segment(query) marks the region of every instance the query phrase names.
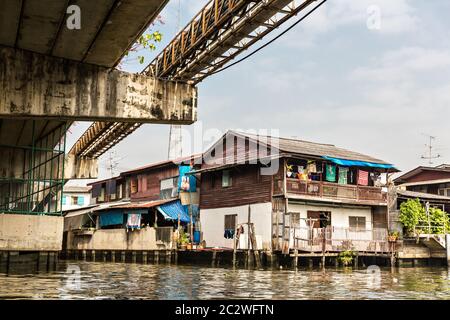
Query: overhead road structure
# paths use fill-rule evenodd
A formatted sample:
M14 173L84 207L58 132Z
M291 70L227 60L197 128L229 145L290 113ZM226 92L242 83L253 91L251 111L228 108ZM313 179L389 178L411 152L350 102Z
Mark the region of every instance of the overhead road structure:
M164 79L197 84L218 71L228 63L286 22L302 13L306 9L312 6L318 0L262 0L258 1L240 0L211 0L175 37L145 69L143 73L159 79ZM109 123L109 127L114 126L117 132L122 132L120 136L114 134L114 130L107 131L102 137L103 145L113 146L140 127L141 123L133 126L123 123ZM99 130L94 124L85 133L81 139L98 134ZM93 151L98 157L109 149L107 148L94 147Z
M0 155L0 212L19 213L53 214L60 210L60 204L55 208L49 205L49 190L59 203L62 186L69 178L94 178L97 173L97 160L85 145L77 149L87 153L66 155L65 140L66 132L74 121L99 121L106 124L124 122L132 126L139 122L156 123L194 123L196 115L196 89L194 85L157 79L144 74L132 74L114 69L132 45L157 17L169 0L0 0ZM78 6L81 19L80 29L70 29L66 23L75 12L67 9L73 6ZM99 137L95 136L91 141L83 140L88 145L97 144ZM105 133L121 135L121 130L110 130ZM108 145L100 143L97 147L102 148Z

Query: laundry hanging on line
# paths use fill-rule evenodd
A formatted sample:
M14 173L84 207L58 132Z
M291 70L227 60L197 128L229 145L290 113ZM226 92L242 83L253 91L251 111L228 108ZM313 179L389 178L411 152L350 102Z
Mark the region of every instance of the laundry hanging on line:
M326 180L329 182L335 182L336 180L336 166L327 164L326 167Z
M348 182L348 176L349 168L345 167L339 167L339 175L338 184L347 184Z
M234 238L235 230L233 229L225 229L224 236L225 239L232 239Z
M141 225L141 214L139 213L131 213L133 214L128 214L127 224L127 228L132 229L139 229Z
M365 186L369 185L368 184L369 178L369 173L367 171L359 170L358 171L358 185Z

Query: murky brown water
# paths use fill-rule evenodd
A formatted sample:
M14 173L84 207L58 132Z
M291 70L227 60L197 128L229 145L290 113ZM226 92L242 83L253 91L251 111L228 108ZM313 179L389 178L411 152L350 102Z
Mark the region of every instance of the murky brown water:
M166 265L147 265L135 264L69 261L59 262L57 271L48 273L13 275L0 274L0 298L5 299L233 299L237 298L252 299L450 299L450 272L445 268L423 268L381 269L379 273L370 273L366 269L354 270L349 269L303 270L252 270Z

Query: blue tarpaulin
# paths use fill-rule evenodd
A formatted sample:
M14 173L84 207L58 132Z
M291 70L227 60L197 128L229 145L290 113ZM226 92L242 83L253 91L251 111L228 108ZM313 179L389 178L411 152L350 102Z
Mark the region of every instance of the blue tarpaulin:
M172 202L161 205L157 207L158 211L168 220L173 220L178 221L178 217L180 214L180 221L183 222L188 223L190 222L190 218L186 207L181 204L180 200L177 200Z
M336 164L342 166L352 166L367 167L385 169L395 169L394 165L390 164L383 164L368 162L363 161L349 160L336 158L325 156L323 156L323 158Z
M124 220L124 215L122 211L109 211L99 215L100 219L100 227L115 225L122 225Z

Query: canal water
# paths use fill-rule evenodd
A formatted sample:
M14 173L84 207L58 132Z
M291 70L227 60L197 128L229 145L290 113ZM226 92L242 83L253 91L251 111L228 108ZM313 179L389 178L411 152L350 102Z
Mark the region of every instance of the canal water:
M31 274L19 273L0 274L0 299L174 299L178 300L183 299L450 299L450 272L445 268L436 267L408 268L396 269L372 267L356 270L340 268L285 270L253 270L173 265L152 265L116 263L68 261L59 261L56 271Z

